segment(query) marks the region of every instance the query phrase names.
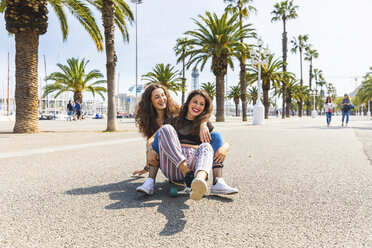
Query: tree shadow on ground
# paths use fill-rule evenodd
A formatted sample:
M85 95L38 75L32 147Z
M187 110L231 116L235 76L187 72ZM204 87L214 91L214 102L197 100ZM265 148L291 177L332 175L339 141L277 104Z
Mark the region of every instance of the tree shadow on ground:
M67 194L72 195L83 195L109 192L109 198L115 202L105 207L105 209L114 210L133 208L150 208L158 206L157 211L165 216L167 220L167 222L159 235L164 236L170 236L183 231L187 222L185 219L184 210L190 208L185 202L189 199L189 195L182 195L176 198L170 198L169 194L170 188L175 186L169 184L168 181L162 182L157 182L155 185L154 196L149 196L136 192L136 188L144 183L137 180L144 177L133 177L133 178L123 181L115 183L84 188L79 188L66 191ZM205 198L227 203L232 202L233 199L221 196L207 195Z

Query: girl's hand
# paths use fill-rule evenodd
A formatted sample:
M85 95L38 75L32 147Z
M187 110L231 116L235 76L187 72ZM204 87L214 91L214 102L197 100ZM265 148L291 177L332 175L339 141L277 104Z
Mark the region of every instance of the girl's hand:
M206 122L202 123L201 122L200 129L200 134L199 132L200 139L202 143L210 143L211 138L210 134L209 129L207 126Z
M133 176L134 174L134 176L138 174L139 177L141 175L146 173L148 172L144 169L137 169L139 170L135 170L132 174Z
M222 146L216 151L214 159L215 163L218 164L223 163L225 159L226 155L228 151L228 146L222 145L224 146Z
M151 151L147 152L147 162L152 165L154 166L158 166L159 164L159 157L157 153L153 150L149 150Z

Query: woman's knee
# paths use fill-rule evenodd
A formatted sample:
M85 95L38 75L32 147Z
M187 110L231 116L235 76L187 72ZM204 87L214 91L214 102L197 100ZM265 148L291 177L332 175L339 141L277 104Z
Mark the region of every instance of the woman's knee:
M159 131L159 135L164 135L164 133L176 133L176 132L173 126L169 124L165 124L167 125L163 125Z
M198 148L200 150L207 150L208 152L212 152L213 154L213 149L211 144L209 143L203 143L199 145Z

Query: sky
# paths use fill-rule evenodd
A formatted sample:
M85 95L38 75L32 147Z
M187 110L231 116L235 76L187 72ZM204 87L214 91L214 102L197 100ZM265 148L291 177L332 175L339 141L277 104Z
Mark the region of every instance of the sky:
M370 32L372 1L368 0L356 0L352 2L345 0L295 0L294 3L299 6L297 19L289 20L287 24L288 40L305 34L309 35L309 43L319 52L319 58L313 61L313 67L322 70L327 82L333 83L337 90L338 95L353 91L356 84L360 84L362 77L372 65L372 32ZM138 81L141 85L141 75L151 72L157 63L171 64L176 70L181 70L181 64L176 64L176 57L173 50L177 38L184 37L185 32L197 28L192 18L199 20L198 15L205 16L206 10L221 16L226 6L223 0L144 0L138 7L137 17L138 39ZM57 63L66 64L67 58L89 59L87 70L99 69L105 76L105 54L96 50L94 43L80 24L76 21L72 15L68 15L69 33L67 41L63 42L58 20L51 9L48 14L49 24L47 33L40 36L39 53L39 77L41 82L45 76L45 70L49 74L58 70ZM245 22L252 23L258 35L262 37L265 45L275 54L275 58L282 58L282 22L271 22L273 6L279 0L254 1L252 5L259 11L253 15ZM117 30L115 34L115 46L118 59L116 70L116 80L119 85L119 93L128 93L129 87L135 83L136 74L135 70L136 56L135 23L129 26L130 42L125 43ZM3 15L0 19L0 98L4 93L8 76L8 52L10 56L10 74L11 94L14 94L15 43L14 38L7 33ZM288 52L288 70L300 77L300 55ZM228 87L235 85L239 82L239 63L235 60L235 70L228 69L227 81ZM200 74L198 83L215 82L215 77L211 71L209 63ZM309 76L309 62L303 61L303 72L304 84L308 86ZM188 89L191 90L191 70L186 73ZM96 19L100 26L102 22L100 14L95 12ZM127 2L135 14L135 3ZM247 44L256 44L256 40L247 40ZM179 102L181 96L174 96ZM289 42L288 51L292 47ZM46 69L44 65L44 55L46 63Z

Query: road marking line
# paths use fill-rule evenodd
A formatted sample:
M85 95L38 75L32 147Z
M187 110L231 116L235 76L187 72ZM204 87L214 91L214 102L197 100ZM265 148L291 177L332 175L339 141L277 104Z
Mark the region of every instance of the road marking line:
M109 141L90 143L73 145L69 145L56 147L49 148L35 149L16 152L0 153L0 159L4 159L9 158L18 157L31 155L48 153L55 152L70 150L100 146L110 145L124 143L132 142L136 141L143 140L143 138L133 138L131 139L117 140L113 141Z

